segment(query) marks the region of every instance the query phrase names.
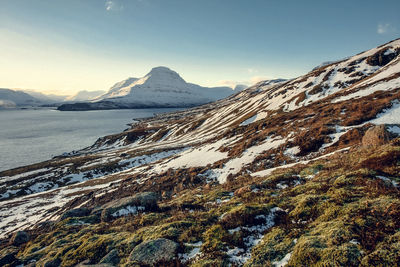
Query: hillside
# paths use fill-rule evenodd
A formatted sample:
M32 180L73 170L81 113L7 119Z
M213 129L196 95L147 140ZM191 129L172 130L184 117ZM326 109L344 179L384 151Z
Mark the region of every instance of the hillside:
M175 107L191 107L215 101L227 97L244 89L243 86L234 89L227 87L218 87L210 88L188 83L180 77L178 73L166 67L155 67L148 74L141 78L129 78L123 81L117 83L110 88L108 92L95 98L90 103L80 103L75 105L71 104L66 104L60 107L59 110L79 110L102 109L135 108L152 108Z
M0 108L13 108L19 106L36 106L44 103L42 101L26 93L9 89L4 89L0 88Z
M2 247L0 263L26 264L34 262L39 266L68 266L93 264L159 266L285 266L396 266L400 260L400 201L399 188L400 136L400 38L391 42L343 60L323 65L304 75L289 81L280 80L264 81L228 98L187 110L141 120L122 133L101 138L91 147L41 163L1 172L0 191L2 202L0 207ZM133 78L115 88L139 82Z

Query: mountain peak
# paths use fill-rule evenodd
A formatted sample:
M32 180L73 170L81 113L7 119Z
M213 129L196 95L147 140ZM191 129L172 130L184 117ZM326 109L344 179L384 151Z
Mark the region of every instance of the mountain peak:
M169 72L176 73L176 72L167 67L163 66L157 66L159 67L155 67L151 69L150 73L162 73Z
M181 77L178 73L172 70L167 67L161 66L157 67L155 67L151 69L151 71L144 77L146 77L150 80L147 81L153 80L157 80L159 82L163 82L163 83L169 80L169 81L173 80L181 82L186 83Z

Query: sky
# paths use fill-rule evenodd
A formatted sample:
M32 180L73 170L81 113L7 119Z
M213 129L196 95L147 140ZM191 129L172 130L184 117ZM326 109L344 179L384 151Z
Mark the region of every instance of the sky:
M186 81L205 86L233 85L243 83L250 85L262 79L293 78L304 74L320 63L344 58L400 37L400 1L340 0L333 1L293 0L67 0L0 0L0 88L13 88L36 89L46 93L71 94L81 90L106 90L115 83L130 77L141 77L157 66L166 66L178 72Z

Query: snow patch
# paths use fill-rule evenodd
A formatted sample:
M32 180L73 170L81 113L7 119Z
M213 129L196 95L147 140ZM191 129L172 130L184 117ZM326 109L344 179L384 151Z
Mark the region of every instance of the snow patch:
M255 115L251 117L241 123L240 126L245 126L249 124L250 124L256 120L257 116L258 115Z
M400 103L397 99L396 101L393 101L392 106L393 107L383 110L383 112L377 115L377 118L370 121L371 123L376 124L400 124ZM399 80L400 82L400 77Z
M127 206L117 211L110 215L114 216L112 217L117 217L126 216L130 214L136 214L141 211L144 211L145 209L145 207L141 206Z
M287 265L291 257L292 253L291 251L290 253L286 254L280 261L276 261L272 263L274 266L275 267L282 267Z

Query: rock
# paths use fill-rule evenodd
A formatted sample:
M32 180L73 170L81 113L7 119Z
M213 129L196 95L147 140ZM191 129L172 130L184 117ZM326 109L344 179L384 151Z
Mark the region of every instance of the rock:
M10 240L10 244L13 245L18 246L28 242L30 239L29 234L24 231L19 231L15 233L14 233L11 239Z
M386 126L384 125L378 125L370 128L366 131L362 139L362 146L365 147L376 147L384 144L388 142L391 138L391 133L387 131Z
M155 266L160 265L166 265L174 261L176 257L178 248L178 244L168 239L162 238L158 239L144 242L135 247L132 251L129 257L130 262L135 264Z
M99 264L106 264L117 265L119 263L120 259L118 254L118 250L116 249L112 249L109 253L100 260Z
M84 217L90 215L91 212L92 211L86 208L76 208L67 211L61 216L61 220L63 220L67 218L74 217Z
M90 260L86 260L74 266L77 267L111 267L116 266L116 265L105 263L94 264L90 264Z
M17 254L18 250L17 248L13 247L9 247L0 251L0 266L4 266L7 264L11 264L15 262L16 260L15 255Z
M57 258L54 259L46 262L45 261L44 267L56 267L60 266L62 262L61 259Z
M126 215L131 214L135 214L140 211L151 210L156 210L158 207L157 203L158 199L158 195L153 192L142 192L130 197L127 197L110 202L106 204L102 207L101 220L104 221L109 221L115 218Z

